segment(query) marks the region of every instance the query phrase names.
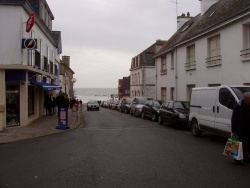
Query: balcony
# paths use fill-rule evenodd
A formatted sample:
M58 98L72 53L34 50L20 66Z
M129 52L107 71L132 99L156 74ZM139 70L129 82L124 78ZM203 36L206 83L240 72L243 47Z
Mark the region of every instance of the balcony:
M250 49L246 49L239 51L241 52L241 56L240 54L241 57L241 60L244 61L249 61L250 59Z
M196 68L196 61L191 61L193 62L189 62L185 63L185 67L186 71L191 70L197 69Z
M167 74L167 69L163 69L160 71L161 75L166 74Z
M208 67L221 65L221 55L217 55L219 56L215 56L207 58L206 59L207 68Z

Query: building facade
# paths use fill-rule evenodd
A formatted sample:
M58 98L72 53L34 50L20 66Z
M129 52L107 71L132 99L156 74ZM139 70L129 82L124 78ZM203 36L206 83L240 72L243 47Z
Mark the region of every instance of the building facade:
M200 0L201 6L201 13L192 18L190 17L164 45L155 56L156 66L156 98L164 100L190 100L191 88L196 87L225 85L250 85L250 7L250 1L246 0Z
M130 72L130 97L141 96L151 97L155 98L155 85L156 81L155 66L155 61L153 57L160 48L161 48L165 41L161 40L157 40L155 43L145 50L136 56L132 58Z
M123 77L123 79L119 79L118 82L118 97L121 98L126 97L130 97L130 76L126 77Z
M40 117L44 114L44 109L43 107L45 95L51 92L57 91L62 88L59 85L59 69L60 55L62 51L61 38L61 31L52 31L52 21L54 17L46 1L44 0L0 0L0 23L1 27L0 38L0 85L1 89L0 94L0 131L11 126L25 126L36 119ZM29 19L29 26L27 23ZM32 21L34 24L32 27Z
M70 56L62 56L62 58L60 62L60 74L59 79L60 85L62 88L62 90L61 91L67 94L69 98L70 99L74 99L75 97L74 91L73 87L76 80L73 76L75 74L73 70L70 67Z

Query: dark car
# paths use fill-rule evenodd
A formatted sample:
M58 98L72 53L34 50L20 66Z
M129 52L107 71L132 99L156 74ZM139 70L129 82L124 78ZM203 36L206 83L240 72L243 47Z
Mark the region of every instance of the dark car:
M87 104L87 111L91 110L95 110L99 111L99 102L95 100L91 100L93 101L88 101Z
M144 105L142 108L141 116L143 119L147 117L148 117L154 121L157 121L158 119L159 114L159 110L163 102L162 100L148 100Z
M132 100L132 101L130 105L130 115L140 116L141 115L141 111L142 107L146 102L147 100L151 100L153 98L143 97L134 97Z
M159 124L166 123L171 125L175 127L173 128L188 128L188 120L189 106L189 102L185 101L167 101L169 102L164 102L159 110L159 114L158 121Z
M123 112L127 114L130 113L130 105L132 101L132 98L123 98L121 101L120 108L120 112L123 113Z

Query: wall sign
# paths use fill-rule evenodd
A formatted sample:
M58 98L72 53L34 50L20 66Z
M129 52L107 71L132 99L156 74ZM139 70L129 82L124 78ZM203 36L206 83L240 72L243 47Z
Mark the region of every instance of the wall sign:
M37 49L37 39L29 38L27 39L22 39L22 49L32 49L30 50L34 49Z
M35 20L35 14L31 14L28 20L27 19L26 28L26 32L29 32L32 28L34 24Z

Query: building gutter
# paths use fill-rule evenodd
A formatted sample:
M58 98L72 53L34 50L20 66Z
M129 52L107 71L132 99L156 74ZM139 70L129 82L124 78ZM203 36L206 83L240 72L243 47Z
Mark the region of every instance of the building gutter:
M244 17L249 15L250 13L250 12L246 12L248 13L242 14L242 15L229 20L222 23L218 25L208 29L204 31L199 34L195 35L195 36L190 38L186 40L176 44L170 48L152 57L154 58L158 57L173 50L175 48L189 42L201 37L202 36L207 34L213 31L223 27L240 19Z

